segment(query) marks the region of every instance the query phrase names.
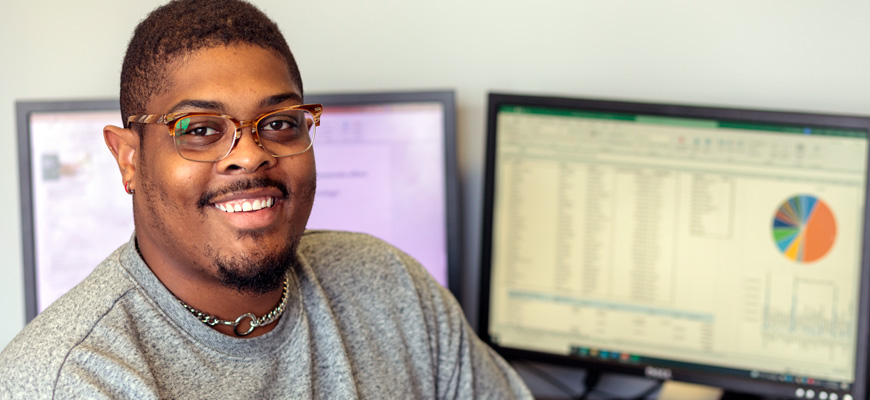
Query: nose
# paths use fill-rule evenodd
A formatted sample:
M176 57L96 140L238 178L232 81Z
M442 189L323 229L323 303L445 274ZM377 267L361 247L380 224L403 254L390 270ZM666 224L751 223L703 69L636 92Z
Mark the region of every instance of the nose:
M229 174L240 173L252 173L262 168L271 168L277 164L277 159L270 154L258 144L251 126L247 126L240 129L240 137L235 142L227 157L221 160L216 162L216 167L219 173Z

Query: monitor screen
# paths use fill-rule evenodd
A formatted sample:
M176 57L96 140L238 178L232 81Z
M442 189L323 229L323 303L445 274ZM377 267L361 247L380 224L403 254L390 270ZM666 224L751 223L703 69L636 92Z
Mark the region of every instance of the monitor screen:
M318 189L308 228L346 230L368 233L388 241L421 261L439 283L459 294L459 224L456 218L455 137L455 108L453 91L429 92L307 95L305 101L324 103L324 111L314 144L318 173ZM64 101L60 102L17 102L20 158L26 318L27 322L87 276L114 249L129 240L134 227L130 197L124 192L117 165L101 137L104 125L121 125L118 101Z
M527 358L705 384L760 395L803 397L811 393L843 399L866 397L868 297L868 266L865 243L867 219L868 118L493 94L489 100L482 269L481 336L509 358Z
M335 229L370 233L396 246L419 260L442 285L459 294L458 268L451 272L449 266L458 264L458 247L459 231L456 200L454 96L452 92L425 92L421 93L306 95L306 101L324 104L324 112L315 142L315 152L318 179L314 205L307 227L311 229Z

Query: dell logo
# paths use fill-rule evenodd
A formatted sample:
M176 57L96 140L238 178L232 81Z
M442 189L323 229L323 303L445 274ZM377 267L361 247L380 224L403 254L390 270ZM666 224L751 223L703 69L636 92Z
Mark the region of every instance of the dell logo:
M656 368L648 365L645 369L645 377L652 378L662 380L668 380L672 379L672 371L667 368Z

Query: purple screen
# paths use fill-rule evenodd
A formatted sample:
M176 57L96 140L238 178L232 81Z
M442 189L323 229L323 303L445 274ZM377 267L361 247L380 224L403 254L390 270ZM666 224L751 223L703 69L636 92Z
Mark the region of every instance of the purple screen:
M365 232L389 242L418 260L440 284L447 286L447 248L444 140L444 105L438 102L354 106L332 106L325 104L321 124L317 129L314 147L318 175L317 192L307 229L326 229Z

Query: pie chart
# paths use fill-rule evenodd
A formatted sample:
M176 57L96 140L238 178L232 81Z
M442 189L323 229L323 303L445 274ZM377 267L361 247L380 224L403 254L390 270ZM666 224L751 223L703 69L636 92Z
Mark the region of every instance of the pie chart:
M796 262L802 263L813 262L825 256L833 246L836 238L836 222L830 207L823 201L813 195L798 195L788 199L778 207L773 220L773 238L778 248L785 257Z

